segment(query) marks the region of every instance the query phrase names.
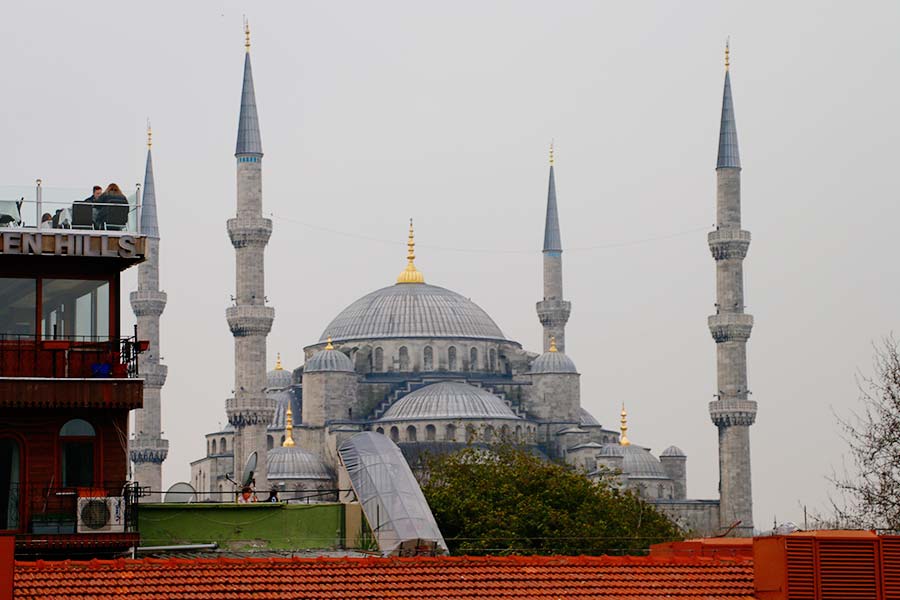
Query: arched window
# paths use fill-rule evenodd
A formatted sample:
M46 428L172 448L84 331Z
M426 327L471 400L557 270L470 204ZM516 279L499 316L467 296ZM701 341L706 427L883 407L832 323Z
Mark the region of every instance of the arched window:
M425 346L423 353L423 370L428 371L433 370L433 350L431 346Z
M286 438L284 437L286 436L282 435L280 440L280 444L283 446L284 443Z
M408 351L407 347L403 346L399 348L399 369L404 372L409 370L409 358Z
M392 426L390 430L390 439L396 443L399 442L399 431L397 427L396 426Z
M384 430L382 427L378 427L376 430L376 433L383 435L384 435Z
M474 426L470 424L466 426L466 439L467 443L471 443L477 440L477 435L476 430Z
M522 427L518 425L517 425L515 429L515 437L516 441L521 441L522 433Z
M487 425L484 430L484 442L492 442L494 435L494 430L492 426Z
M272 450L274 447L274 439L271 435L267 435L267 450Z
M380 347L376 347L374 353L374 372L383 372L384 370L383 349Z
M430 424L425 427L426 441L434 441L436 438L436 429L434 425Z
M91 424L81 419L72 419L63 425L59 432L61 453L61 481L63 487L88 487L94 484L94 457L96 432Z
M20 493L19 486L21 479L20 475L21 455L18 442L10 438L1 438L0 443L0 530L14 530L19 528L19 501Z
M509 442L510 440L510 433L509 426L504 424L501 428L501 440L504 442Z
M452 424L447 424L445 431L445 440L450 441L456 441L456 426Z
M217 452L217 442L214 438L211 442L211 454L215 455Z
M662 484L659 484L657 490L657 498L662 499L664 496L664 488Z
M478 371L478 353L477 348L470 348L470 370L474 371Z
M492 372L496 371L496 350L492 348L489 352L489 370Z
M406 429L406 437L407 441L412 442L417 442L417 432L415 426L410 425Z
M448 350L448 371L456 371L457 367L457 351L454 346L450 346Z
M226 440L223 436L220 440L220 452L224 455L227 451L227 447Z

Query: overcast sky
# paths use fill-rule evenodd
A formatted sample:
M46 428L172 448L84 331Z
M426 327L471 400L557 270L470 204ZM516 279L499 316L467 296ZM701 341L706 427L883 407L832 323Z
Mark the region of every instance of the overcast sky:
M801 505L825 506L828 475L845 453L832 411L847 413L856 403L856 374L871 370L872 342L900 327L896 232L899 217L896 183L900 3L757 2L657 3L545 2L212 2L15 3L5 8L0 30L5 47L0 183L75 188L86 196L94 183L132 185L143 178L146 117L152 118L161 243L161 281L169 302L162 319L162 354L170 372L163 392L163 428L172 448L164 467L164 485L189 478L188 462L204 455L203 434L225 422L224 403L233 388L233 343L223 315L234 288L234 255L224 224L235 211L234 151L243 59L242 13L248 13L253 35L252 56L264 151L264 212L275 220L267 255L267 295L277 314L269 342L269 369L278 351L291 369L344 305L392 282L404 266L407 218L416 218L418 264L429 282L455 290L484 307L508 337L539 351L541 329L533 306L541 297L541 254L549 141L555 139L566 296L573 304L566 347L582 374L582 404L608 427L615 427L621 402L629 406L631 439L658 452L673 443L688 453L688 496L707 499L717 495L717 437L706 407L715 392L715 347L705 323L715 301L714 266L705 237L715 218L715 160L722 89L724 40L731 35L733 88L742 162L744 228L754 235L745 267L746 308L757 320L749 346L749 384L760 411L751 433L756 524L802 518ZM123 326L132 320L126 292L135 287L136 268L123 278Z

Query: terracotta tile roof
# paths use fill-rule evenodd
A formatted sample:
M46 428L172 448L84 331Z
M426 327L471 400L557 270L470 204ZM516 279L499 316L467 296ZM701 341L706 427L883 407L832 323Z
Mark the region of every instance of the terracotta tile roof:
M681 600L753 599L753 561L738 559L628 557L552 557L339 558L269 558L167 559L16 562L14 599L53 598L57 600L126 598L131 599L244 599L317 598L377 599L430 598L497 600L550 598L627 600L673 598Z

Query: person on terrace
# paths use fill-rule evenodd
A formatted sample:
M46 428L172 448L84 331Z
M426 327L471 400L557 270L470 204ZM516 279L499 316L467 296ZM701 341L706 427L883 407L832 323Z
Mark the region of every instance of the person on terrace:
M101 205L96 209L96 213L94 218L96 226L101 229L105 228L110 207L107 205L114 204L127 204L128 202L126 197L122 191L116 183L110 183L109 185L97 199L96 202Z

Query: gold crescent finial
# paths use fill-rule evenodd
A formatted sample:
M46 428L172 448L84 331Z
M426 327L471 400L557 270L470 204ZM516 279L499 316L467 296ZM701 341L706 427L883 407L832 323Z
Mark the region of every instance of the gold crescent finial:
M411 217L409 228L408 240L407 244L408 248L407 258L408 262L406 269L398 276L397 283L424 283L424 276L416 267L414 262L415 256L415 244L414 235L413 220Z
M334 347L332 343L332 338L329 336L327 339L327 343L325 349L326 350L334 350Z
M277 355L275 370L279 370L277 371L283 370L283 369L280 352Z
M152 131L150 119L148 117L147 122L147 145L148 149L150 149L152 145Z
M558 352L557 346L556 344L556 340L554 336L550 336L550 341L549 352Z
M551 141L549 151L549 162L550 166L553 166L555 161L554 160L554 143L552 139Z
M620 445L625 446L629 446L631 443L627 436L628 425L627 424L627 412L624 403L622 405L621 418L620 431L621 429L620 441Z
M289 399L287 405L285 429L285 439L282 445L284 447L292 447L296 445L292 437L292 433L293 427L291 403Z
M249 22L244 15L244 22L245 44L245 49L248 54L250 50L250 31Z
M725 55L725 66L727 72L730 68L730 36L726 38Z

